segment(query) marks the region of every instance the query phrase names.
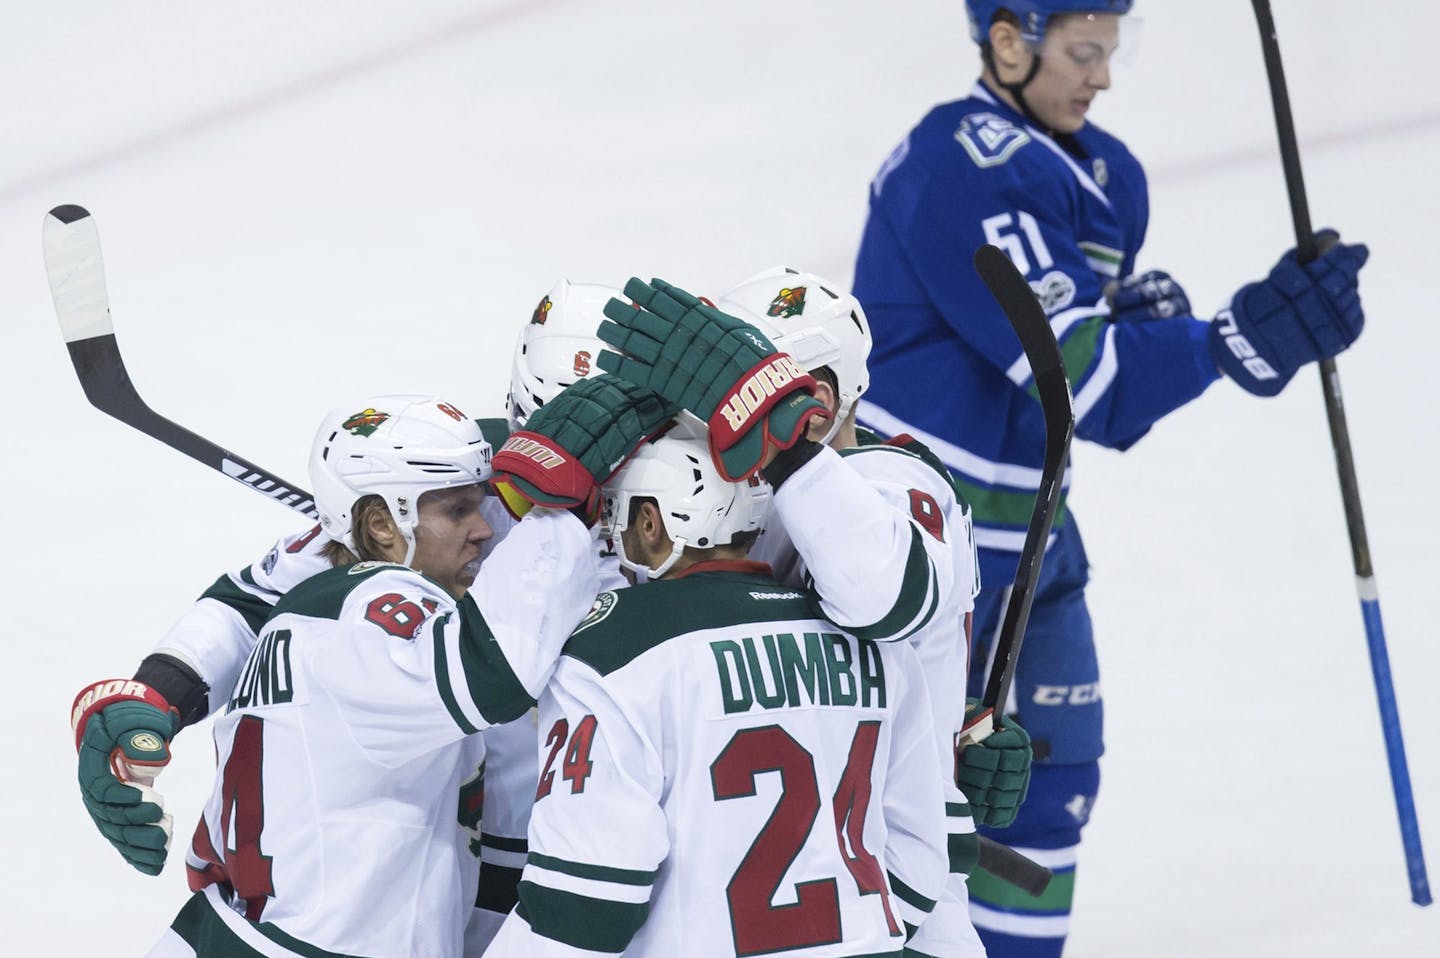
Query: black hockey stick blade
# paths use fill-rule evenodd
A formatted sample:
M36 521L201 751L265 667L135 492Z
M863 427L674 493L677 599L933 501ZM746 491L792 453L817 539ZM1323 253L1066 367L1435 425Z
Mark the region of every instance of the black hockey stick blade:
M101 411L286 506L315 520L319 517L310 493L154 412L140 397L128 373L113 330L97 228L88 210L76 205L62 205L51 210L44 219L43 244L45 263L57 316L73 365L88 400Z
M1053 875L1051 870L1014 850L985 836L980 836L978 865L991 875L1016 887L1033 897L1040 897L1048 887Z
M975 252L974 263L978 274L1001 307L1019 339L1032 372L1046 426L1046 440L1041 480L994 654L994 663L980 704L996 719L1003 712L1012 682L1050 532L1059 506L1063 475L1075 426L1072 396L1057 339L1034 292L1010 259L994 245L983 245Z

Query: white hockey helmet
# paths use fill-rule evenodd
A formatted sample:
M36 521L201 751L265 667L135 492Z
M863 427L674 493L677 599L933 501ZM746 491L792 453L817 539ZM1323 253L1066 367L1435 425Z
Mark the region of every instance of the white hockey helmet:
M451 404L436 396L400 394L379 396L332 410L323 420L314 438L309 469L323 532L353 550L352 510L358 499L372 494L381 496L407 544L406 565L413 559L420 495L434 489L478 483L490 479L492 450L476 423Z
M595 333L604 320L603 308L611 297L624 297L621 290L602 285L573 283L562 279L541 299L528 323L522 328L515 347L510 388L505 407L513 431L522 427L536 409L555 398L565 387L599 372L596 360L604 344Z
M687 545L701 550L731 543L738 533L763 529L772 498L771 487L757 476L737 483L724 480L713 465L707 441L682 431L684 426L643 445L602 489L601 535L614 541L622 566L655 579L670 569ZM654 568L633 561L626 553L621 534L628 526L632 501L645 497L655 498L666 532L674 543L671 555Z
M788 353L808 372L827 366L836 378L839 407L823 440L829 442L869 384L867 362L872 343L869 323L858 300L835 284L817 275L782 266L767 269L725 293L716 303L718 309L748 322L760 329L778 349Z

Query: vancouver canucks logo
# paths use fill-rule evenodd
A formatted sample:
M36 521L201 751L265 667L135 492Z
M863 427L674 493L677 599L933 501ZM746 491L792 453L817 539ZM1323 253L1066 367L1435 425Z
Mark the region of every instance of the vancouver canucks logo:
M1020 148L1031 140L1030 134L1006 119L995 114L982 112L966 116L954 136L978 167L984 168L1002 165Z
M548 294L540 300L531 317L530 324L536 324L543 325L546 321L553 304Z
M802 314L805 306L806 287L799 286L791 288L782 288L769 305L767 315L771 317L788 318Z
M367 408L351 416L342 423L342 428L358 436L369 437L384 422L390 418L390 414L378 411L373 408Z

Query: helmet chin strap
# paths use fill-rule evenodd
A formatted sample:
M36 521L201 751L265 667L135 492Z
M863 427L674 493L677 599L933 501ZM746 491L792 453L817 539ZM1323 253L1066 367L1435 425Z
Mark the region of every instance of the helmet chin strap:
M682 541L674 541L669 555L658 567L652 567L647 564L633 560L628 554L622 537L617 531L614 540L618 558L622 566L644 579L659 579L678 561L686 544ZM644 580L637 577L637 583Z
M1033 51L1031 64L1024 77L1017 83L1006 83L1000 79L1000 74L995 63L992 46L987 42L982 47L982 62L1001 88L1012 96L1024 116L1036 126L1048 133L1052 132L1047 124L1039 118L1029 106L1024 96L1023 90L1037 75L1041 65L1041 58L1038 48Z

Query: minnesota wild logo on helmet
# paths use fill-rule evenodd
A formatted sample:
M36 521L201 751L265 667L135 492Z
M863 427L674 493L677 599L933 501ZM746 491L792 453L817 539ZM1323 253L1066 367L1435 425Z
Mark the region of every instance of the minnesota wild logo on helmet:
M368 437L384 422L390 418L390 414L378 411L373 408L368 408L347 418L342 424L342 428L355 435Z
M543 325L548 318L548 314L552 307L552 302L549 296L545 295L538 304L532 315L531 324L538 324Z
M802 314L805 306L806 287L799 286L791 288L782 288L769 305L767 315L771 317L788 318Z

